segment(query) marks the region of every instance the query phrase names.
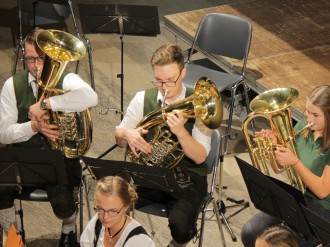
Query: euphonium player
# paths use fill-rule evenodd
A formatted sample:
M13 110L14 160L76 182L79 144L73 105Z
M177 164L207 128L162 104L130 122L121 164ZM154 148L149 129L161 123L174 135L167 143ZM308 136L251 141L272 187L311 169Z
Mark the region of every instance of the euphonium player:
M308 123L313 123L308 131L296 136L296 148L298 153L298 157L293 154L290 149L284 146L279 147L275 152L276 158L282 166L292 166L301 178L307 187L307 191L305 197L307 205L310 209L323 218L330 221L330 85L324 85L314 88L307 98L304 115L306 116L297 123L294 129L297 133L301 129ZM241 234L242 241L245 246L255 246L256 236L262 233L265 228L280 223L277 219L262 212L260 212L247 222L243 227ZM278 142L271 130L262 130L258 135L269 136L274 143ZM315 243L307 242L299 238L299 246L315 246Z
M207 166L204 162L210 149L211 137L211 130L204 126L200 119L185 119L180 110L174 110L174 113L168 113L166 122L169 126L170 130L178 139L184 153L184 157L180 164L174 169L182 189L171 193L162 191L143 188L137 188L139 198L135 208L155 202L165 203L169 209L169 227L171 231L172 240L168 246L185 246L196 235L196 224L195 219L198 213L201 202L207 191ZM156 50L151 59L151 65L153 69L154 77L153 83L156 87L146 91L138 92L129 105L126 113L121 124L117 127L115 135L117 143L120 147L124 147L129 146L135 155L137 155L136 150L140 150L144 153L150 153L152 148L144 138L149 140L153 137L148 135L148 130L136 127L146 114L160 108L165 90L167 90L165 104L171 104L187 97L194 92L183 85L183 79L186 73L184 66L184 58L180 46L170 44L162 46Z
M0 141L2 144L25 148L29 147L44 148L50 148L48 141L45 137L53 139L57 139L59 136L58 126L45 123L46 116L45 115L46 109L50 109L54 111L71 112L79 112L84 110L97 104L97 96L93 89L77 75L72 73L65 73L60 81L63 89L70 89L69 93L52 97L46 99L40 104L37 100L37 85L35 81L37 75L37 71L41 71L44 65L45 54L39 48L36 43L36 36L42 29L35 29L25 37L24 42L25 53L24 58L28 69L18 73L6 81L1 91L0 106ZM70 159L65 158L65 162L67 170L69 185L48 187L47 192L51 205L56 216L63 221L61 238L59 246L77 246L75 227L75 223L78 209L77 207L78 187L80 186L82 169L78 158ZM0 224L7 232L10 224L15 221L14 208L14 187L1 187L0 188Z

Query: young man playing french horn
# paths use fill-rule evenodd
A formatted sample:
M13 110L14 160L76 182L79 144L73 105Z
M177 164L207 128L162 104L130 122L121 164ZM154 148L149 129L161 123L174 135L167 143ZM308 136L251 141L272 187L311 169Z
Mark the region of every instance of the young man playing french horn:
M153 203L163 203L167 205L168 209L169 228L173 239L168 246L185 246L196 234L196 220L202 200L207 192L207 181L206 177L208 168L204 162L210 149L211 137L211 130L206 127L199 118L186 120L180 110L172 110L174 111L166 114L166 123L170 131L177 139L184 153L184 157L177 166L173 169L181 189L179 191L169 192L138 187L137 190L139 197L136 208ZM147 142L153 138L152 134L153 130L142 129L143 127L135 128L138 124L148 113L158 109L165 104L172 104L191 95L194 92L183 85L183 79L185 76L186 70L184 66L184 59L181 48L176 45L169 44L162 46L156 50L151 59L151 65L153 69L154 77L153 84L157 87L144 91L138 92L129 105L126 113L121 123L117 126L115 135L117 143L120 147L124 147L128 146L137 158L140 152L147 154L152 153L153 147Z

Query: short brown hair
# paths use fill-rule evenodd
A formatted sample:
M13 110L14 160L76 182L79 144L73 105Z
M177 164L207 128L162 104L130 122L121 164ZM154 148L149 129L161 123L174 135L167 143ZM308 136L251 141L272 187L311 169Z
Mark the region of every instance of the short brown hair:
M184 58L182 50L178 45L172 44L167 44L158 48L154 53L150 61L152 66L162 66L170 64L178 64L178 65L181 71L184 67Z
M35 28L29 32L26 36L24 40L24 47L25 45L26 44L36 45L36 40L37 34L43 30L44 29L39 28Z

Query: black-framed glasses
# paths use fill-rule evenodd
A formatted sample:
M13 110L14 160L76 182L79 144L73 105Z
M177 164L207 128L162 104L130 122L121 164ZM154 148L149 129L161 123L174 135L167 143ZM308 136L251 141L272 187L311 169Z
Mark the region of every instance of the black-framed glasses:
M178 74L178 76L176 80L151 80L152 83L156 86L162 86L164 84L169 87L174 87L176 84L181 75L182 71L181 69L179 76Z
M124 204L119 210L115 209L104 210L103 208L96 206L94 206L94 210L98 213L98 215L105 217L104 216L106 212L109 216L110 217L114 217L118 216L124 207Z
M28 63L35 63L37 59L38 62L43 62L45 58L45 55L41 55L41 56L36 57L28 56L30 57L25 57L22 59Z

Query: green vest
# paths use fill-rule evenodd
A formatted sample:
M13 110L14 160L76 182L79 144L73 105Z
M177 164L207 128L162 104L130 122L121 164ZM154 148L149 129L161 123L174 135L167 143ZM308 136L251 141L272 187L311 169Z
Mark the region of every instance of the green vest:
M13 82L15 93L17 104L18 114L18 118L17 123L23 123L31 121L28 117L29 107L34 104L35 104L37 100L33 92L32 88L28 82L28 72L29 71L25 70L18 73L13 76ZM20 147L27 147L46 148L50 147L48 140L44 136L39 133L33 136L27 141L13 144L13 146ZM59 81L57 84L56 88L61 89L62 87L64 76L68 73L63 73Z
M185 155L181 162L180 166L182 170L188 173L193 173L202 176L206 176L208 171L208 167L205 163L197 165L190 159L187 157ZM145 116L152 111L160 109L160 106L158 102L157 103L158 88L152 88L150 89L145 91L144 104L144 110L143 115ZM190 134L191 136L195 120L193 117L186 122L185 127ZM152 127L144 138L148 141L152 139L154 135L154 130ZM185 97L187 97L193 94L193 90L189 88L187 88Z

